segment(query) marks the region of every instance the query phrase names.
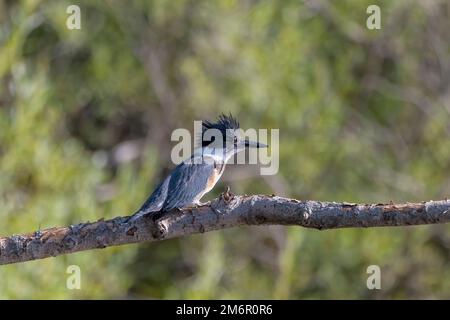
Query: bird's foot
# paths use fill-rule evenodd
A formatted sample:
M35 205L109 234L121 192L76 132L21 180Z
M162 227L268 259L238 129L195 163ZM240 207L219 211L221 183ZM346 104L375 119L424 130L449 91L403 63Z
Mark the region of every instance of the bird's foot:
M178 208L179 211L188 210L190 211L198 208L199 207L206 205L206 203L199 202L195 202L190 205L180 208Z
M218 215L222 213L220 212L214 208L214 204L210 202L203 203L199 201L197 202L196 202L194 207L192 208L197 208L201 206L208 206L214 213Z

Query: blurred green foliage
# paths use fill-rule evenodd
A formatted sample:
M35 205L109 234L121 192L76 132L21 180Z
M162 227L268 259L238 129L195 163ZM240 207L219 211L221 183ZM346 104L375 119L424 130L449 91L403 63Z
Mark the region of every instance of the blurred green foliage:
M158 181L174 166L170 163L171 131L181 126L192 130L192 121L230 111L239 118L243 127L280 128L280 173L275 176L258 176L258 166L230 166L210 198L218 195L228 184L235 193L271 193L303 199L361 202L418 201L446 198L450 193L450 5L448 1L322 1L192 1L76 1L81 8L82 30L69 30L66 25L68 1L0 1L0 207L0 235L18 234L38 229L130 214L137 209ZM161 242L104 249L0 267L0 298L446 298L450 298L450 230L447 225L404 228L351 229L321 232L291 227L244 227ZM366 7L372 3L381 6L382 30L366 29ZM366 289L366 268L374 263L382 269L382 290ZM66 289L66 267L78 264L82 273L82 290Z

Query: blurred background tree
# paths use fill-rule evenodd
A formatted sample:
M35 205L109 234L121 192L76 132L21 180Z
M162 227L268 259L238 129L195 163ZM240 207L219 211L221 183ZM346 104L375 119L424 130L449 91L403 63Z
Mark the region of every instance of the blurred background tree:
M275 176L259 176L258 165L230 166L209 200L219 194L228 184L235 193L270 193L302 199L361 202L417 201L446 198L450 193L450 3L446 1L372 1L364 0L328 1L185 0L169 1L76 1L81 8L82 30L69 30L66 25L68 1L0 1L0 200L1 236L54 226L130 214L135 211L163 176L174 166L170 160L170 133L179 126L192 130L192 120L213 119L220 113L232 111L246 128L280 128L280 172ZM450 225L403 228L354 229L321 232L290 227L245 227L144 245L135 245L81 253L38 261L0 267L0 298L416 298L450 298ZM66 267L79 264L82 274L82 290L66 290ZM382 290L368 290L366 268L374 263L382 269ZM366 29L367 7L371 4L381 6L382 30Z

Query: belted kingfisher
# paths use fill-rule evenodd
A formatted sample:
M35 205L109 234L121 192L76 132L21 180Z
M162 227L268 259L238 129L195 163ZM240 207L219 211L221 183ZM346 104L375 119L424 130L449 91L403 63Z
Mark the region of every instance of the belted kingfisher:
M133 220L140 216L159 212L157 218L163 217L164 213L176 208L179 209L192 205L201 205L200 199L213 188L223 174L227 161L236 153L247 148L264 148L268 145L242 138L239 131L239 124L235 118L231 115L226 115L222 114L216 122L202 121L201 144L194 152L192 156L181 163L161 182L137 212L133 216ZM211 136L210 140L205 136Z

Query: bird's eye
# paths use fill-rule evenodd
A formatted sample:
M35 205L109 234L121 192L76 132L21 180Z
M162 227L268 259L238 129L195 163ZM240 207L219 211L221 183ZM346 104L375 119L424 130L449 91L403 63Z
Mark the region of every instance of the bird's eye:
M238 140L236 136L234 138L234 144L236 145L237 144L237 140Z

